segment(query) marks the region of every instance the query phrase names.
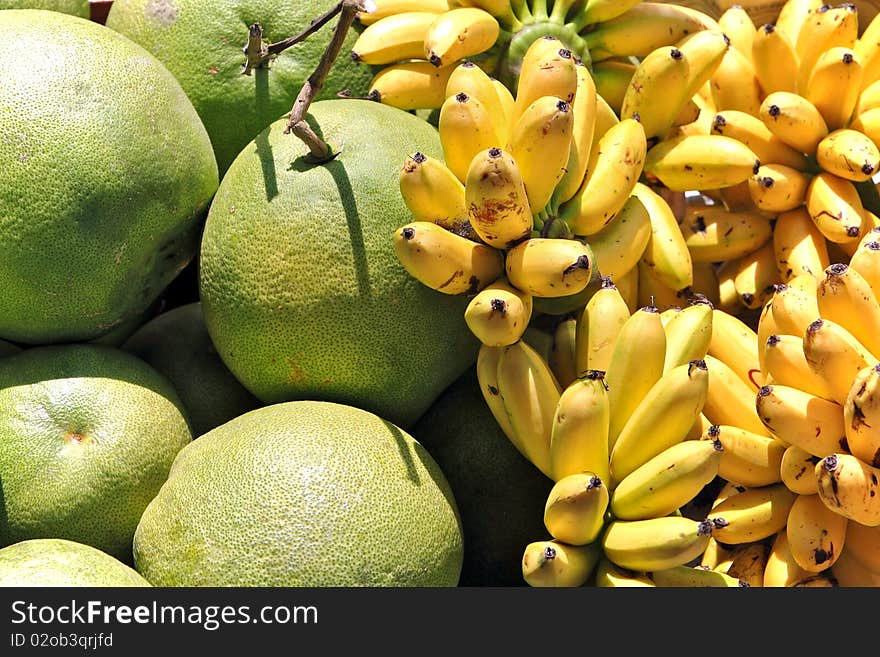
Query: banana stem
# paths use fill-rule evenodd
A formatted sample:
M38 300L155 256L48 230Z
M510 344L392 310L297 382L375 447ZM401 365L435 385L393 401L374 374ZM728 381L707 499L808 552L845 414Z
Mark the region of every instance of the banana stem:
M548 20L547 0L532 0L531 5L531 13L535 21L544 21Z

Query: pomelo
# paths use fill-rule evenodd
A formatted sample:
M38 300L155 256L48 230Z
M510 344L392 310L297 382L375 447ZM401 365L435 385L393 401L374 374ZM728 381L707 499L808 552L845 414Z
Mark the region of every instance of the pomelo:
M91 546L63 539L46 538L25 540L0 549L0 587L151 587L149 583L130 566L100 550Z
M284 133L287 118L275 122L245 148L224 176L209 210L200 251L200 292L207 329L222 359L238 380L265 404L301 399L315 399L355 405L407 429L446 387L476 360L479 343L464 323L465 296L450 296L430 289L408 274L397 258L389 235L412 218L399 192L399 171L407 156L419 150L433 157L443 157L436 128L408 112L367 100L339 99L313 102L308 115L314 131L342 150L332 161L315 165L306 160L308 149L295 135Z
M11 355L20 352L21 348L14 344L4 341L0 340L0 357Z
M250 411L205 434L179 452L167 480L143 514L133 540L135 569L155 586L330 586L353 587L456 586L462 565L462 538L457 506L445 476L430 454L409 434L389 422L362 409L330 402L292 401Z
M74 344L33 347L0 360L0 509L0 547L32 538L64 538L96 547L125 562L131 562L131 540L143 510L162 485L178 451L191 440L191 433L181 403L171 383L141 359L118 349L103 346Z
M11 9L33 9L52 10L89 19L91 14L89 0L0 0L0 10Z
M193 436L197 437L235 417L262 405L231 373L218 355L205 326L200 302L193 302L162 312L142 326L121 345L122 349L143 359L168 378L175 387L191 421Z
M524 586L521 567L522 552L528 543L546 537L547 531L543 524L544 504L554 482L521 456L500 429L482 397L475 370L471 367L445 391L414 426L412 434L429 452L446 474L461 515L465 548L460 586Z
M178 82L153 55L118 33L93 21L53 11L24 9L0 11L0 252L0 338L30 344L84 341L101 336L143 312L195 254L199 231L219 177L208 134Z
M336 18L303 41L281 53L268 67L253 71L251 75L241 75L245 57L242 51L248 40L248 27L255 22L262 26L264 42L271 43L299 34L316 18L335 5L338 0L299 0L293 3L268 0L115 0L107 16L106 25L142 45L159 58L178 79L194 104L211 137L222 176L236 155L267 126L289 111L304 82L311 75L330 41ZM350 89L354 95L361 96L367 92L374 68L356 64L347 56L361 28L356 21L349 30L345 43L325 82L319 98L335 98L338 91Z

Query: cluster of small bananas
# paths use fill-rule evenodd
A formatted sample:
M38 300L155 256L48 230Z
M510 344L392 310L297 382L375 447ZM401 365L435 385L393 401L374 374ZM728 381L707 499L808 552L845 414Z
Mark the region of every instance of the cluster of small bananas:
M378 101L406 110L439 108L445 99L446 84L455 66L466 60L476 62L490 74L513 86L524 53L535 39L548 35L558 37L567 49L589 68L596 62L643 55L655 47L676 41L689 33L714 25L715 21L701 11L666 3L635 0L374 0L373 12L359 14L359 21L366 26L353 46L352 57L356 61L379 68L370 85L370 96Z

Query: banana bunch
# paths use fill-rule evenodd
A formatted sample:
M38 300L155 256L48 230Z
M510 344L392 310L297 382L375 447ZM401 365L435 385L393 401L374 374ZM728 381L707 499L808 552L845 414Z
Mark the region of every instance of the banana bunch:
M446 82L459 63L471 60L512 90L517 83L525 53L534 41L548 35L558 38L568 52L591 68L594 63L644 56L654 48L676 42L685 35L717 26L717 22L704 12L659 2L642 2L638 0L417 0L374 0L372 12L358 14L358 20L365 26L353 45L351 56L353 60L376 70L367 97L403 109L439 109L445 99Z

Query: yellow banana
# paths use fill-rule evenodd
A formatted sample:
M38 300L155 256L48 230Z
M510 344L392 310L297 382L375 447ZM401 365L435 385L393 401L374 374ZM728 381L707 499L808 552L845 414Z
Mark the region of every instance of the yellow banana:
M814 372L825 379L834 401L842 405L846 399L853 380L860 370L869 365L873 365L877 360L843 325L820 317L807 328L803 343L803 349L806 361Z
M636 266L622 276L618 278L615 284L620 291L626 302L631 314L635 312L639 308L638 297L638 279L639 281L638 267Z
M451 66L438 68L424 60L414 60L395 63L377 70L369 85L368 97L384 104L404 110L433 109L440 108L446 98L445 91L448 80L455 67Z
M763 587L764 576L771 547L763 540L758 542L736 545L731 552L731 563L725 572L729 576L740 580L752 587Z
M819 397L794 387L775 384L762 387L758 393L755 404L761 419L777 438L790 445L796 445L805 451L819 457L823 457L840 449L845 437L842 406L837 402Z
M463 92L447 98L443 101L438 118L438 130L444 157L447 166L462 183L466 182L469 168L475 156L480 152L499 147L494 126L494 120L487 108L479 99Z
M504 272L503 254L495 249L460 236L434 223L425 221L414 221L401 227L393 233L393 245L398 259L410 275L432 289L451 295L474 294L499 278Z
M880 170L880 151L871 138L861 131L849 128L833 129L817 146L816 157L818 163L824 170L841 178L857 183L871 180Z
M753 385L743 381L731 367L708 353L705 358L710 373L706 401L702 412L713 425L735 426L762 435L772 435L764 425L755 408L755 390Z
M698 301L686 306L674 314L664 326L666 334L666 346L663 372L668 372L674 368L692 361L705 359L712 338L713 320L713 308L711 304Z
M640 520L612 520L608 525L602 537L601 543L607 558L620 567L639 572L652 572L687 564L701 555L714 531L711 522L694 520L686 517L673 515Z
M801 568L795 560L791 552L788 542L786 531L778 531L773 538L764 573L763 588L782 588L800 586L816 575Z
M710 302L715 308L719 308L720 304L719 289L719 282L715 266L710 263L693 263L692 267L693 271L693 284L691 288L696 298L704 298Z
M575 358L577 320L575 316L567 316L556 324L553 334L553 339L547 360L562 389L567 387L578 378Z
M645 306L652 305L657 307L661 312L674 307L680 307L687 302L690 297L691 290L687 288L678 291L671 288L662 282L643 257L639 262L637 267L638 277L638 306Z
M528 48L524 54L520 71L516 84L514 116L515 122L530 104L542 96L554 96L569 103L573 103L577 92L578 80L577 65L571 51L567 49L561 40L551 35L546 35L535 40Z
M503 122L507 127L506 131L509 135L509 127L513 124L515 112L515 100L512 92L506 85L496 78L492 77L491 80L502 109L501 113L497 115L497 121Z
M451 8L447 0L373 0L374 8L369 12L358 12L357 19L360 23L367 26L379 21L385 17L407 12L419 11L437 14L447 11Z
M839 587L857 587L861 588L870 587L880 587L880 573L867 567L861 560L857 558L848 550L844 549L838 559L830 570Z
M534 296L552 298L575 294L585 289L591 278L593 271L593 260L592 253L588 245L575 239L531 237L511 248L507 253L505 260L507 277L514 286Z
M791 491L800 495L810 495L818 492L818 483L815 476L815 466L820 458L795 445L789 445L784 452L780 467L780 476L782 481Z
M805 207L801 206L794 209L782 212L777 216L773 230L772 241L779 274L782 282L787 283L795 276L805 273L818 278L830 264L827 244L825 238L813 221Z
M738 374L742 381L752 386L757 390L759 386L755 382L754 377L758 376L761 371L758 348L758 337L755 330L741 319L735 315L715 307L712 313L712 321L711 338L707 353L722 361Z
M711 90L714 107L718 110L737 110L756 115L762 100L762 90L753 64L749 57L733 46L727 50L718 66L710 77Z
M743 579L697 565L682 565L654 571L648 574L657 587L669 587L706 588L723 587L746 588L752 586Z
M813 104L800 94L786 91L776 91L765 96L762 100L758 115L770 131L785 143L802 153L809 155L814 153L820 141L828 134L829 130L821 113Z
M856 270L844 263L835 263L826 268L823 276L819 278L817 289L817 303L821 317L841 325L872 354L880 354L880 304L869 282Z
M454 7L455 5L478 8L483 10L495 17L503 27L509 31L517 31L523 27L517 15L517 2L512 2L509 0L451 0L450 4Z
M644 396L619 432L610 454L611 481L612 488L635 469L670 446L683 441L702 410L706 399L710 376L704 360L695 360L678 366L663 374Z
M580 15L579 20L586 25L591 25L599 23L605 23L622 15L640 3L635 0L584 0L582 9L580 9Z
M756 172L748 181L750 195L756 207L761 210L776 215L798 209L804 204L811 177L802 171L782 164L765 164L760 166Z
M863 63L851 47L833 47L821 53L815 63L806 86L802 94L820 111L830 132L846 127L849 123L859 97L863 72Z
M711 509L707 519L713 524L712 535L720 542L731 545L750 543L768 538L785 528L789 511L797 496L781 483L775 483L770 485L747 489L722 501Z
M524 581L531 587L579 587L584 585L593 573L602 552L597 543L580 546L570 545L554 540L543 540L530 543L525 548L522 559L522 572Z
M732 46L745 56L751 64L753 45L757 29L751 15L741 4L732 4L722 11L717 20L722 32L728 36Z
M778 91L797 92L798 58L793 44L782 30L772 23L767 23L757 29L753 39L751 55L755 74L761 88L762 98L771 93Z
M703 436L703 441L712 441L719 442L723 448L718 468L718 475L724 479L748 487L760 487L780 482L780 464L787 445L776 438L756 433L730 425L712 425Z
M663 196L644 183L638 182L633 189L633 194L639 198L647 210L650 219L651 229L650 239L644 249L641 259L652 271L658 279L673 290L678 291L693 286L694 282L693 261L673 209Z
M501 277L476 294L470 301L465 309L464 318L469 329L482 344L494 347L499 347L512 344L520 339L531 318L532 310L532 301L531 296L513 287L505 278Z
M854 114L853 118L849 126L852 129L862 133L870 139L876 144L880 144L880 107L874 107Z
M878 547L880 543L880 525L871 527L855 522L848 522L845 540L845 551L875 573L880 576L880 551Z
M727 109L715 113L712 122L711 133L729 137L744 143L754 153L763 165L784 165L802 171L808 168L808 160L805 154L788 145L772 132L763 121L754 114L732 109Z
M880 241L873 239L870 231L861 241L849 261L849 266L860 274L869 284L876 294L880 293Z
M562 178L553 190L551 201L553 207L557 207L575 195L581 184L586 173L596 128L598 110L597 101L597 83L587 66L582 61L576 63L577 84L573 108L572 137L567 161Z
M714 537L710 537L706 549L700 557L699 565L713 570L725 563L729 563L729 559L732 559L732 550L727 547L720 544Z
M870 110L880 107L880 80L875 80L861 90L856 106L853 112L853 120L859 115ZM863 79L869 73L863 69ZM880 26L880 22L876 25Z
M414 220L434 222L451 231L458 225L468 220L463 184L442 161L417 151L405 160L399 174L399 184L401 195Z
M768 341L771 336L781 334L774 319L772 306L773 300L780 290L784 288L786 284L778 284L775 289L774 293L771 297L765 304L758 315L756 332L759 368L759 372L754 377L755 384L759 387L768 383L767 379L769 375L766 365L766 356L768 348Z
M497 379L497 364L503 348L481 345L477 357L475 368L481 392L486 404L501 430L522 455L527 458L524 447L519 440L515 431L514 431L500 395Z
M466 173L464 189L468 215L471 227L481 240L494 248L502 250L509 249L529 236L533 229L533 217L521 171L514 156L509 152L497 147L492 147L474 153Z
M469 58L489 50L495 43L500 35L500 26L496 18L484 10L470 7L452 8L436 16L433 22L429 25L423 41L422 57L438 67L448 65L463 59Z
M864 73L862 83L862 88L866 89L880 78L880 73L877 72L877 68L880 63L880 31L880 22L875 15L868 23L861 32L855 44L854 48L863 63L864 69Z
M619 117L624 99L638 65L631 60L622 58L620 59L610 59L593 63L591 78L594 80L597 94L603 97Z
M680 229L694 262L721 262L727 260L733 260L753 252L768 242L772 236L772 226L766 217L756 212L743 211L739 212L731 212L722 206L714 205L705 206L695 204L687 206Z
M779 8L776 18L775 24L777 29L783 33L793 45L796 44L802 27L812 11L817 10L825 4L824 0L786 0Z
M589 237L589 243L593 253L595 266L602 275L617 280L636 268L638 262L644 255L652 234L651 218L646 207L639 197L634 195L629 198L621 209L603 229Z
M821 233L831 242L842 243L858 241L870 228L865 220L864 208L859 193L853 182L828 172L823 171L812 178L808 187L805 202L807 210Z
M568 102L553 96L542 96L531 103L519 116L511 131L509 149L521 172L532 213L542 211L550 200L553 192L565 173L571 147L574 121L572 107Z
M772 306L773 320L776 326L776 333L797 336L802 338L810 324L820 316L816 294L817 279L811 274L800 274L790 279L788 283L778 287L771 301ZM807 288L800 284L803 280L808 280L810 284Z
M829 400L834 400L834 394L825 378L814 371L810 366L804 354L803 339L794 335L783 335L773 334L766 340L764 360L766 371L765 381L769 384L794 387L811 394Z
M567 224L575 235L587 236L599 232L621 209L630 197L642 173L647 150L647 142L642 124L633 119L623 119L610 126L591 150L590 159L584 179L576 194L561 206L559 215Z
M603 371L590 370L584 373L563 390L554 413L550 439L550 457L553 480L558 481L577 473L590 472L597 476L606 485L610 485L608 435L610 409Z
M603 276L600 288L594 292L577 317L575 345L575 358L576 370L579 374L592 370L607 372L615 345L622 327L630 317L629 309L619 290L610 278Z
M447 81L445 93L447 98L462 93L470 97L476 97L485 108L492 118L496 134L495 139L495 145L502 145L507 144L509 135L509 124L504 118L505 112L502 100L490 75L472 60L467 60L455 66Z
M735 185L748 179L759 164L758 158L750 148L736 139L715 134L706 135L695 134L668 138L649 149L644 161L644 171L650 179L659 181L670 190L682 192L703 189L718 189Z
M772 240L768 240L764 245L748 254L737 258L733 273L734 277L734 287L740 301L745 308L753 310L759 310L773 293L775 285L781 282L776 262L776 258Z
M605 517L609 502L608 488L597 474L587 471L569 474L557 480L548 495L545 505L543 519L545 527L554 539L569 545L580 546L592 543L597 539L605 524Z
M424 40L430 25L439 14L427 11L406 11L385 17L366 27L357 37L352 47L351 56L355 62L371 65L382 65L410 59L423 59Z
M790 509L785 529L789 547L792 557L800 567L807 571L815 573L822 572L833 566L845 546L848 520L826 506L817 493L809 495L797 495Z
M625 477L617 484L611 494L610 507L614 518L625 520L639 520L667 516L691 501L718 475L723 449L719 443L711 441L689 440L672 445L647 461Z
M823 53L835 47L853 48L857 42L859 28L858 13L854 4L844 3L836 6L824 5L810 11L799 31L795 46L799 58L798 89L800 93L808 92L810 76L816 63Z
M880 365L872 364L862 369L854 379L849 393L844 401L844 425L849 452L864 462L875 467L880 467L880 395Z
M876 468L864 462L855 456L845 452L837 452L825 456L815 465L815 472L818 483L818 494L824 504L830 509L851 521L871 527L880 526L880 468Z
M596 568L595 575L595 586L607 588L618 587L656 587L654 583L647 575L624 569L616 565L603 555Z

